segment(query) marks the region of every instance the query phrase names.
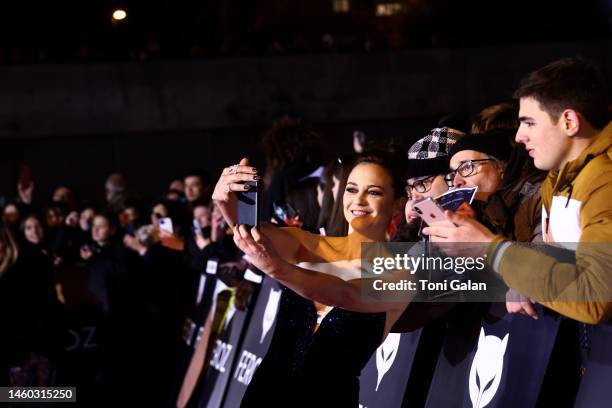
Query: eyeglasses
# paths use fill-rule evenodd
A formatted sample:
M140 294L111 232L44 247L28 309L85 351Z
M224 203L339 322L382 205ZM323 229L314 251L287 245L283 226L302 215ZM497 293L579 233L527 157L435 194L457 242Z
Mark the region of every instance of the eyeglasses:
M411 193L413 189L417 192L422 193L428 192L432 187L433 181L436 176L430 176L428 177L422 178L415 181L411 184L407 182L405 190L409 200L411 198Z
M153 213L154 218L159 219L164 218L164 215L160 213L156 212Z
M493 158L486 158L488 159L467 160L461 163L456 169L445 176L445 180L447 184L451 187L456 174L458 174L462 177L468 177L474 174L480 164L476 163L482 163L491 161L496 162L498 161Z

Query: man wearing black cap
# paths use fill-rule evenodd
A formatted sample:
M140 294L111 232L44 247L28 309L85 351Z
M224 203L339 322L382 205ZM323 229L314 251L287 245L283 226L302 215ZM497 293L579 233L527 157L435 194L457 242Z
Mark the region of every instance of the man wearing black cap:
M449 150L464 136L463 132L447 127L433 128L428 134L413 144L408 151L407 173L408 177L406 188L408 199L405 209L406 230L400 226L396 240L404 242L414 242L427 240L419 232L424 225L412 205L416 201L428 197L436 197L448 191L449 183L445 179L448 172ZM454 303L447 301L445 302L413 302L406 309L394 327L392 331L397 332L408 332L423 327L442 316L454 307ZM466 213L461 207L457 212L464 215L472 216L474 212Z
M505 166L513 147L508 143L503 131L497 131L490 134L473 134L465 137L452 147L449 154L451 172L447 179L452 180L454 187L478 187L477 199L486 201L490 195L501 189Z
M449 153L451 173L447 176L447 181L452 182L455 187L479 187L473 204L480 220L491 230L508 238L523 242L541 241L541 204L539 190L540 174L530 175L525 178L520 178L520 173L506 171L510 162L520 155L515 155L508 136L513 130L499 129L485 133L467 135L452 147Z

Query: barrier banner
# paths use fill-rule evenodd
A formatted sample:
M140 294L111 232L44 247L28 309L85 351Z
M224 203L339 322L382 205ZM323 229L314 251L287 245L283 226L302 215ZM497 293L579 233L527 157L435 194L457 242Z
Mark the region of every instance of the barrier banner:
M433 408L446 407L480 408L487 407L531 407L536 406L562 318L554 312L546 311L539 305L535 305L540 315L538 320L519 314L506 314L505 304L493 303L488 312L483 313L483 304L460 305L449 322L446 338L434 374L425 406Z
M93 403L100 398L102 384L107 381L109 376L107 364L109 355L108 332L108 319L102 311L95 307L83 305L77 309L65 310L63 318L63 335L61 339L62 350L57 365L57 384L65 385L70 384L79 387L79 398L86 403Z
M249 323L253 310L252 306L256 305L261 282L258 275L245 273L245 280L254 284L254 289L246 305L246 310L242 311L236 309L234 301L234 291L227 299L228 289L224 282L218 281L214 297L216 301L213 306L216 318L225 310L222 322L222 328L213 343L209 345L212 351L209 366L201 382L194 393L193 401L197 401L196 406L201 407L214 408L222 406L228 385L238 359L238 352L242 345L245 334L245 330Z
M178 381L171 387L170 398L171 401L176 401L195 350L203 334L205 322L213 302L213 295L217 280L215 275L216 271L216 262L209 260L206 269L201 272L194 304L194 311L184 320L180 342L177 353L176 373L175 377Z
M236 355L237 362L231 376L224 402L224 407L238 407L251 380L260 363L267 353L275 330L276 321L282 290L279 283L270 278L264 277L261 289L253 308L253 313L249 321L243 343Z
M612 384L612 324L606 323L593 326L582 327L581 329L587 331L587 335L591 338L586 340L590 347L584 366L584 374L581 379L579 388L574 407L579 408L589 408L610 407L612 398L610 388Z
M58 385L73 385L79 388L79 400L86 404L100 399L102 385L108 380L109 332L109 316L100 306L94 293L90 293L90 273L84 265L79 264L66 267L58 268L55 273L55 279L61 286L65 302L61 307L61 349L57 363L57 376L56 381Z
M422 329L407 333L390 333L372 356L362 371L360 378L360 406L365 408L384 407L401 407L421 336Z

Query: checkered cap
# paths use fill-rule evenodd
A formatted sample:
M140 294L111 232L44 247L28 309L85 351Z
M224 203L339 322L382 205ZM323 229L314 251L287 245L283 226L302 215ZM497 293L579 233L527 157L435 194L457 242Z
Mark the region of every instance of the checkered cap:
M447 156L451 148L463 134L462 132L448 127L433 128L430 133L413 144L408 151L408 159L429 159Z

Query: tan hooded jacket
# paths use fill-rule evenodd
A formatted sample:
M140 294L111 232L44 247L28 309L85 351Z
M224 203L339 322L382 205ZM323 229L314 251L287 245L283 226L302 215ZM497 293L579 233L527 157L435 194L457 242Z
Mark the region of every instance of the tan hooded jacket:
M576 263L563 262L554 257L524 246L503 241L499 236L489 248L488 259L495 270L500 273L508 286L561 314L582 322L594 324L610 320L612 316L612 124L611 122L575 160L566 164L561 171L551 171L542 185L542 222L544 241L575 251Z

